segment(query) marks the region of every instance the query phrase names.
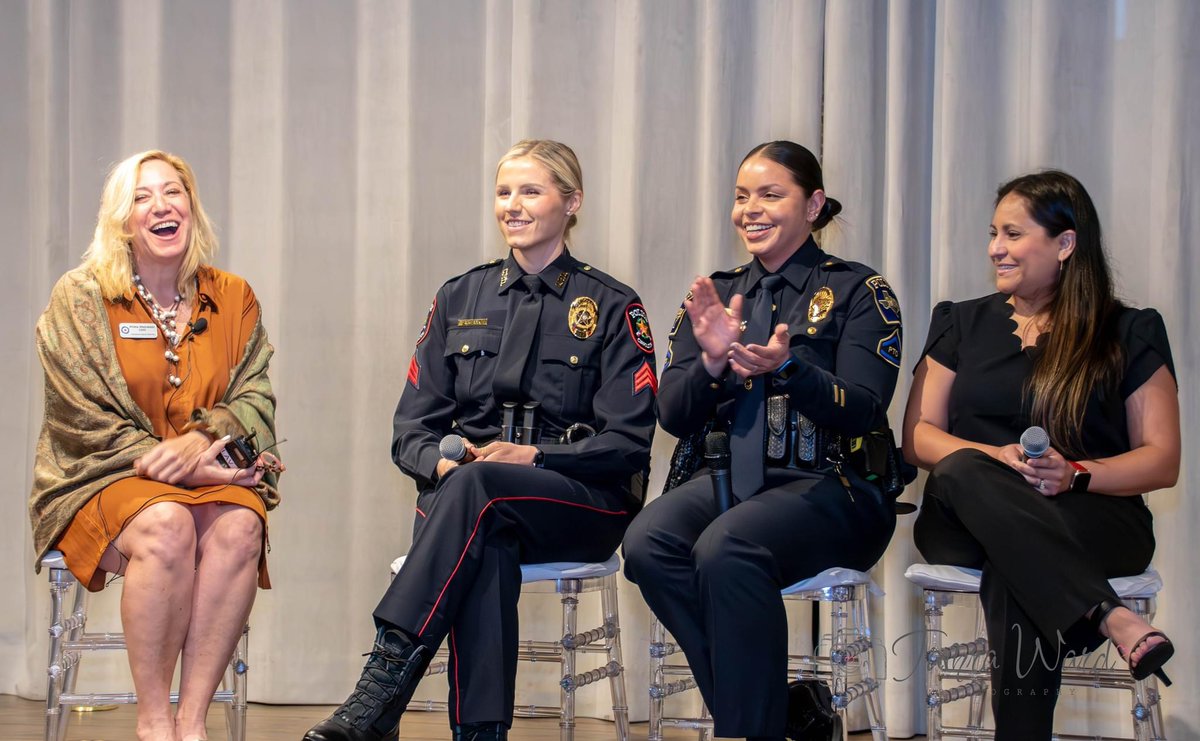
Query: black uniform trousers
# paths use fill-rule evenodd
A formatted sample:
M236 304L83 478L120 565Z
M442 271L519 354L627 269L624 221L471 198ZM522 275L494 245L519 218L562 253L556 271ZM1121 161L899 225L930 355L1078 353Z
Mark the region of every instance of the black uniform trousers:
M449 717L452 724L500 721L512 725L518 640L517 607L521 584L520 564L562 561L602 562L612 556L636 510L624 488L588 485L552 471L503 463L475 462L450 470L435 486L418 497L418 519L408 557L374 612L377 625L396 626L434 651L449 637Z
M647 603L683 649L699 689L713 717L716 737L783 736L787 715L787 622L780 589L836 565L866 571L884 552L895 525L894 505L874 486L856 479L852 497L836 478L792 470L768 468L763 490L719 516L706 470L650 503L629 528L623 543L626 577L638 584Z
M983 569L980 589L992 661L992 701L997 741L1050 739L1064 658L1090 651L1104 641L1082 617L1103 599L1118 599L1106 579L1142 573L1148 565L1154 550L1151 515L1140 498L1068 492L1051 497L1043 496L1010 467L980 451L965 449L951 454L936 465L927 482L922 510L913 529L916 545L928 562Z

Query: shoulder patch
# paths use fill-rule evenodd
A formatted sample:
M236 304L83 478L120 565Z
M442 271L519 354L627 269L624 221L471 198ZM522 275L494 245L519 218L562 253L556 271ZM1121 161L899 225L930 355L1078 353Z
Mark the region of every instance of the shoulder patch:
M646 311L640 303L633 303L626 308L626 318L629 331L635 343L643 352L651 355L654 351L654 344Z
M686 314L686 308L681 307L677 312L668 336L671 338L675 337L681 326L683 319Z
M897 368L900 368L902 353L902 346L899 328L896 328L886 337L880 340L877 346L877 354L885 361Z
M416 342L418 346L427 338L437 302L436 295L427 314L424 324L420 331L419 335Z
M867 286L872 292L875 305L886 325L899 325L901 321L900 304L885 278L880 275L875 275L868 278L865 282Z

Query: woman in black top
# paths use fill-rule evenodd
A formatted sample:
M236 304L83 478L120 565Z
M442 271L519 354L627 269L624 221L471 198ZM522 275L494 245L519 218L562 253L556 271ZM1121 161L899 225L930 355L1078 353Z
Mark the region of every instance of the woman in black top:
M998 739L1049 739L1066 650L1090 650L1109 637L1128 662L1135 679L1157 674L1174 650L1169 640L1120 604L1106 579L1143 572L1153 555L1152 517L1140 494L1175 484L1180 458L1179 409L1171 353L1161 316L1152 309L1132 310L1114 298L1095 209L1084 187L1067 173L1049 171L1017 178L998 189L988 253L995 268L998 293L961 303L944 302L935 307L926 347L917 367L905 417L904 450L906 458L931 471L915 533L916 544L928 561L983 569L981 592L991 650L995 652L992 699ZM1018 440L1031 424L1047 429L1052 448L1040 458L1026 460Z
M787 453L788 445L764 447L765 415L784 427L801 419L817 440L863 435L883 425L899 369L901 320L898 302L884 278L865 266L829 256L811 238L840 211L840 203L825 195L820 167L811 151L784 140L755 147L739 166L731 220L754 260L744 266L695 279L673 326L657 407L662 428L683 439L711 422L717 430L729 429L732 452L732 495L739 503L723 512L716 502L707 468L654 501L633 521L623 542L627 576L638 584L648 604L683 649L699 689L714 718L715 736L782 739L787 719L787 624L780 589L833 566L868 570L884 552L895 525L894 501L848 466L832 465L840 453L819 443L815 461Z

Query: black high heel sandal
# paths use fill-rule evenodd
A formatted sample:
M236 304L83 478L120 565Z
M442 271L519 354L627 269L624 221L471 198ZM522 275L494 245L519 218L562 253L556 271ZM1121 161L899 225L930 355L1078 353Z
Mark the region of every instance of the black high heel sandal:
M1154 637L1164 638L1163 642L1154 646L1141 656L1136 666L1130 664L1129 671L1134 680L1141 681L1154 674L1166 686L1171 686L1171 681L1161 667L1174 655L1174 645L1165 634L1157 630L1151 630L1139 638L1127 654L1114 640L1113 642L1122 658L1128 662L1142 644ZM1114 602L1106 599L1098 604L1093 611L1090 621L1091 626L1097 634L1103 635L1100 629L1104 620L1112 610L1124 606L1119 602Z

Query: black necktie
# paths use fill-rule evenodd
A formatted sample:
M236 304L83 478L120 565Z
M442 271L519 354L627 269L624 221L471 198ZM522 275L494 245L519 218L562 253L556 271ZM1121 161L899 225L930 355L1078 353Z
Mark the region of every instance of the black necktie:
M731 431L732 485L734 495L740 501L744 501L761 489L764 481L765 397L765 389L768 379L760 375L747 380L738 390L734 408ZM761 279L758 292L750 312L750 318L742 339L742 344L766 345L773 332L774 292L783 284L783 277L776 275L768 275Z
M496 365L493 384L494 395L501 401L526 401L532 374L532 369L536 363L532 351L542 309L542 281L537 275L524 275L519 280L525 289L524 293L510 289L508 313Z

